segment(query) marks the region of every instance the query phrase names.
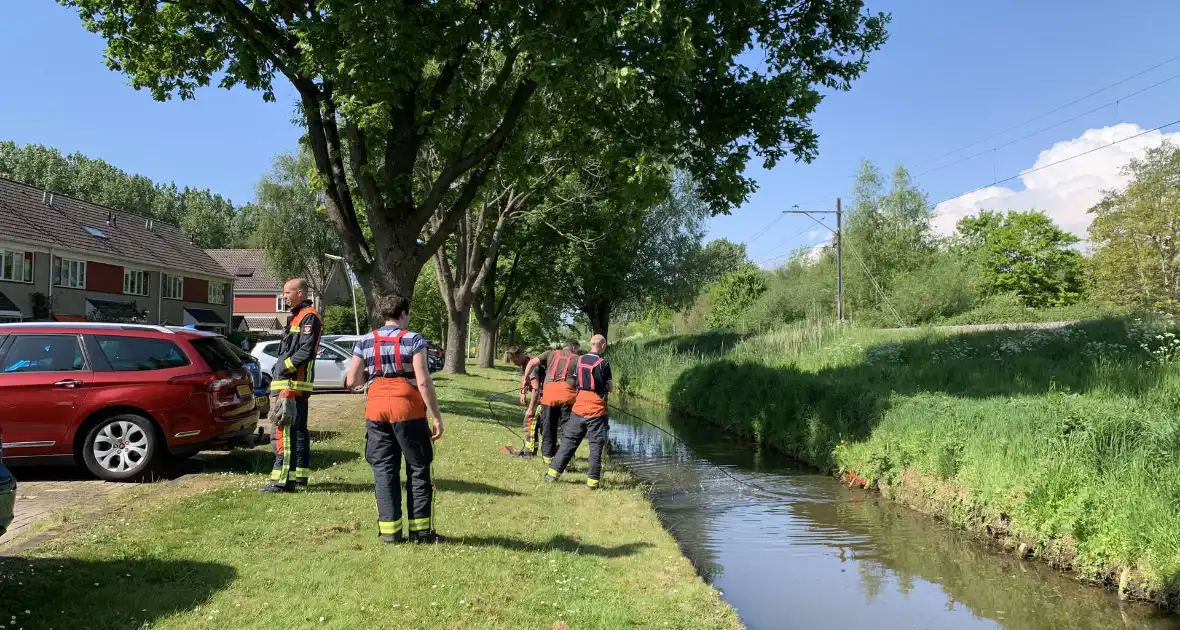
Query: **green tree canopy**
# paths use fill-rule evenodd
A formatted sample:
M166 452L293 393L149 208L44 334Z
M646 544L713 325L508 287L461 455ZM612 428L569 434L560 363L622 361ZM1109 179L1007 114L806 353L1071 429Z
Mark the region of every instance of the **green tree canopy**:
M1101 298L1116 305L1159 309L1173 313L1180 312L1180 147L1167 142L1147 151L1143 158L1132 160L1123 170L1131 180L1124 189L1108 191L1101 202L1089 211L1095 216L1089 232L1093 252L1093 270L1096 287Z
M125 0L58 0L78 10L85 26L107 39L106 64L158 99L193 98L197 89L215 81L222 87L245 86L273 101L276 81L287 80L296 90L329 216L368 293L412 293L422 265L441 247L480 190L491 166L519 129L538 121L610 136L626 170L639 171L644 164L669 159L702 182L701 197L714 211L725 211L744 200L755 184L744 173L752 156L769 166L788 156L810 161L817 153L817 138L809 118L822 98L819 89L843 90L867 68L867 55L883 45L888 15L863 12L863 0L715 0L653 3L618 0L580 2L453 0L425 3L378 1L178 0L129 3ZM763 48L766 69L755 71L737 62L738 55L756 46ZM424 179L419 167L426 146L443 158Z
M1076 236L1062 230L1043 212L1031 210L1026 212L1010 211L1005 215L987 211L960 220L956 231L964 242L976 244L982 269L982 283L990 294L1011 293L1018 295L1026 306L1035 307L1068 305L1077 301L1082 293L1082 258L1080 253L1071 247L1079 241Z

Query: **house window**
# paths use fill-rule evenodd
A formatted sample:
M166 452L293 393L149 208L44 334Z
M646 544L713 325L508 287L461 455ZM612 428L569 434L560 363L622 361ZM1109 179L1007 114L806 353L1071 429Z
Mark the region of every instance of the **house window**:
M81 261L62 258L57 258L54 273L54 281L56 286L70 288L85 288L86 284L86 261Z
M214 304L225 304L226 302L227 285L224 283L209 283L209 303Z
M288 310L285 299L283 295L277 295L276 298L276 312L284 312Z
M183 292L184 278L179 276L163 275L163 297L167 299L183 300Z
M32 252L5 250L0 250L0 280L31 283L33 276L33 266L34 256Z
M123 291L124 294L144 296L148 296L148 275L145 271L124 268Z

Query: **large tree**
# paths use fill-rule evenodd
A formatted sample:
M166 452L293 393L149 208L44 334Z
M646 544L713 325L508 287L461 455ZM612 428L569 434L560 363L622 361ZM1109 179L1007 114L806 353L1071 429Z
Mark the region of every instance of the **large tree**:
M463 0L417 2L314 0L58 0L79 10L85 26L107 38L106 63L161 101L176 96L186 100L216 79L221 87L245 86L274 101L276 82L286 79L297 93L330 218L369 297L396 292L410 296L422 265L440 248L468 210L502 150L532 118L531 108L538 100L553 110L543 119L608 134L629 154L628 167L670 157L702 183L701 195L715 211L724 211L745 199L755 184L742 173L755 154L769 167L788 154L807 161L816 155L817 135L810 127L810 115L822 98L818 88L844 89L867 68L867 54L883 44L888 16L864 13L862 0L715 0L662 3L610 0L582 2ZM415 178L426 145L444 158L426 184ZM765 71L750 71L736 56L757 46L762 48Z
M1101 202L1089 211L1095 216L1089 232L1093 252L1093 269L1096 291L1103 300L1119 305L1158 309L1173 313L1180 311L1180 147L1170 142L1147 151L1143 158L1132 160L1123 171L1131 180L1124 189L1108 191Z
M1077 237L1062 230L1043 212L1032 210L1024 212L1010 211L1005 215L989 211L961 219L957 226L958 238L976 253L970 256L976 259L982 272L982 282L989 294L1010 293L1018 295L1026 306L1035 307L1067 305L1077 301L1082 294L1082 256L1072 246L1078 242Z

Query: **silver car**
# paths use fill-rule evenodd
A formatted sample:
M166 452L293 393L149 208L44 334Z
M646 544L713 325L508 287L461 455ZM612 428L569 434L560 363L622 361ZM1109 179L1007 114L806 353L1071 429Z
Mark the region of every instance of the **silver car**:
M321 340L317 354L314 372L313 388L317 390L326 389L345 389L345 378L351 353L344 350L328 342ZM262 373L269 374L277 361L280 344L280 340L271 340L257 343L250 353L258 359Z

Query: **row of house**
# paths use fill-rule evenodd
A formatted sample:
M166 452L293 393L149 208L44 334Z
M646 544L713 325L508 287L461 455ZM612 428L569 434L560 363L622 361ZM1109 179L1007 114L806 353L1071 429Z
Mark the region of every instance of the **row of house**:
M262 250L203 250L192 243L176 226L46 191L18 182L0 178L0 322L37 320L80 321L120 319L163 325L187 326L227 334L231 331L275 332L281 328L286 308L282 298L282 281L268 271ZM322 303L347 302L350 295L346 274L333 272L316 300Z

